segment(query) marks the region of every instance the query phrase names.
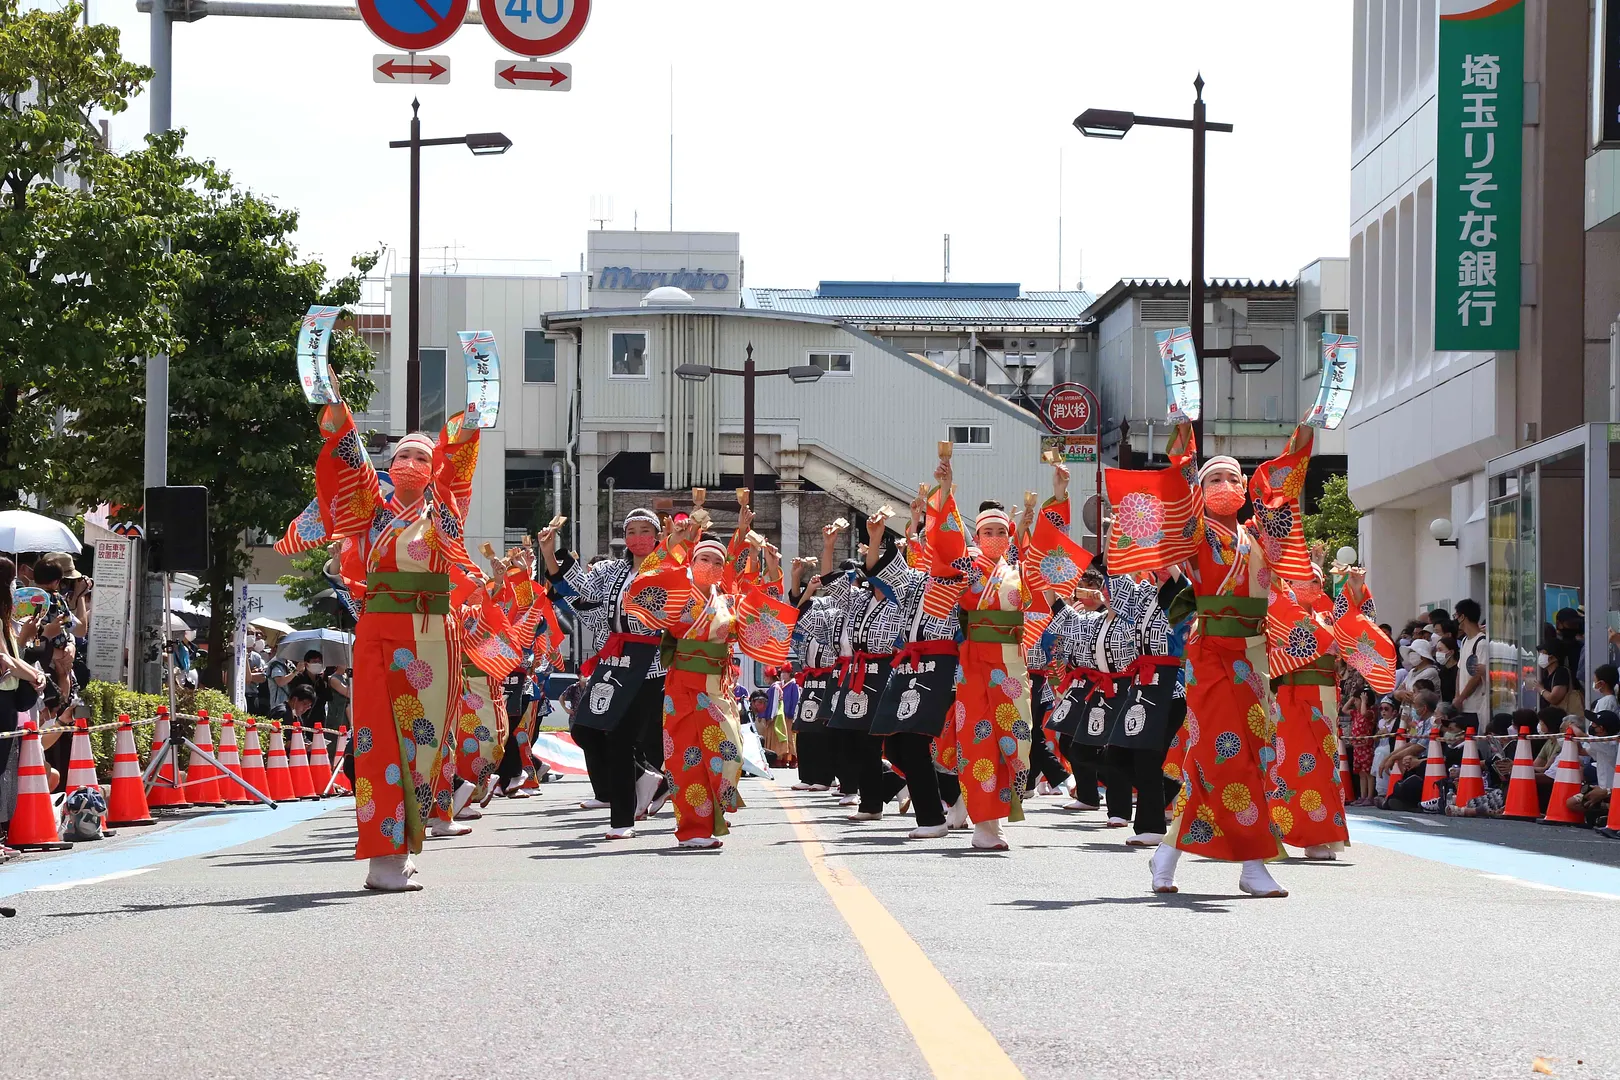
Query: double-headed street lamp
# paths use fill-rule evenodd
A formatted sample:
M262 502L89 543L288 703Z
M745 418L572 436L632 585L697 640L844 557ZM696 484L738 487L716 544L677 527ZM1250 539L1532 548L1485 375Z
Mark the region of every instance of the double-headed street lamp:
M1204 346L1203 296L1204 292L1205 176L1205 132L1210 131L1230 133L1234 130L1232 124L1207 122L1202 90L1205 85L1200 73L1194 82L1196 92L1192 120L1137 115L1129 111L1088 109L1073 121L1073 126L1088 138L1123 139L1132 127L1139 125L1190 130L1193 134L1192 167L1191 277L1189 295L1189 323L1201 390L1203 385L1203 361L1205 356L1226 356L1238 373L1251 374L1265 371L1281 358L1264 345L1235 345L1228 349L1206 350ZM1195 436L1202 446L1203 411L1194 423Z
M751 342L746 347L746 358L742 369L719 368L696 364L681 364L674 372L681 380L689 382L703 382L714 374L743 377L744 415L744 485L751 493L755 486L755 380L760 377L787 376L792 382L802 384L816 382L825 373L823 369L810 365L761 370L756 367Z
M453 137L422 139L419 115L419 101L413 99L410 139L389 142L390 148L410 148L410 200L409 231L410 257L408 347L406 366L406 430L412 433L419 428L421 420L420 392L421 376L419 350L420 235L420 149L425 146L464 145L476 156L503 154L512 147L512 141L500 132L476 133Z

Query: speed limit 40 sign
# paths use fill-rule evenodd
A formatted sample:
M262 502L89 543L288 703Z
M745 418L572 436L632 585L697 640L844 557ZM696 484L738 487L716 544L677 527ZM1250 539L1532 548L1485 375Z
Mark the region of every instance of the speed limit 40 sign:
M591 0L479 0L479 10L486 28L495 41L510 52L533 58L554 55L572 44L582 32L589 17Z

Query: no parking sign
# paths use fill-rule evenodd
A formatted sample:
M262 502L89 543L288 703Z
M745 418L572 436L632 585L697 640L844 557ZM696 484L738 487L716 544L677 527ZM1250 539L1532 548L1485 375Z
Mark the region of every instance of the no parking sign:
M468 11L469 0L358 0L358 9L365 24L381 41L395 48L409 52L418 52L438 46L448 40L460 27Z
M497 43L513 53L532 58L554 55L572 44L582 32L589 17L590 0L479 0L479 10L487 30Z

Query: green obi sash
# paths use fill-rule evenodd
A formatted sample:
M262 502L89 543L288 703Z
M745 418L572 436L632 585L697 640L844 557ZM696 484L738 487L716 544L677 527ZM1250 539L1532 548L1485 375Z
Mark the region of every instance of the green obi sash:
M676 642L673 661L669 666L674 670L706 675L718 675L725 671L730 661L730 649L728 643L681 639Z
M1197 597L1197 619L1202 634L1207 637L1234 638L1246 638L1258 636L1263 632L1267 602L1264 598L1219 595Z
M966 639L971 642L999 644L1021 644L1024 615L1022 611L1012 610L963 610L961 614Z
M367 576L365 612L370 613L392 613L448 616L450 612L450 582L447 574L424 572L375 572Z

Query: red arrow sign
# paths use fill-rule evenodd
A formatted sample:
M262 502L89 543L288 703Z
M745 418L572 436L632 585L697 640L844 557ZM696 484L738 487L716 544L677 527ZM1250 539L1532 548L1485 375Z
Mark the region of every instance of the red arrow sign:
M378 66L377 70L389 78L394 79L401 76L420 75L426 75L430 80L438 77L448 71L447 67L431 60L425 65L400 64L391 59Z
M555 87L569 78L568 74L551 67L544 71L520 70L515 62L499 72L500 77L514 85L520 81L544 81Z

